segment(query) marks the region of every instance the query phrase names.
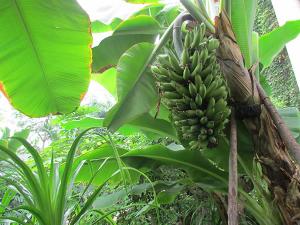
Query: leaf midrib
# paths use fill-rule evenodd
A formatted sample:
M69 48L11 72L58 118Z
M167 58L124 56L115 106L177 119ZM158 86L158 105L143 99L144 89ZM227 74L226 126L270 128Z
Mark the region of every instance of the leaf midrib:
M44 79L46 86L46 90L49 94L49 98L50 97L52 101L48 101L51 103L49 104L54 103L54 111L57 111L58 113L58 108L56 103L55 103L52 91L51 91L44 66L41 60L41 58L38 52L29 28L27 24L23 13L20 5L18 2L18 0L15 0L13 1L16 9L17 14L20 19L20 20L23 25L25 31L27 35L29 41L32 47L31 49L33 50L34 54L42 72L42 76Z

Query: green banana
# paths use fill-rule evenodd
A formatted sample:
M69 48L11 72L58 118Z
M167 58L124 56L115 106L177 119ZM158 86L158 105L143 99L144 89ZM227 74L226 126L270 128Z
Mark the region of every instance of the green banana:
M191 101L193 102L190 102L190 107L191 109L196 110L198 108L195 102Z
M210 95L214 92L218 85L218 80L215 79L209 86L206 91L206 95L207 97L211 97L213 95Z
M189 91L191 96L195 97L197 94L197 90L196 86L192 83L189 83Z
M193 55L192 58L191 69L194 71L197 66L199 58L199 52L196 50Z
M167 83L161 82L159 84L161 89L165 92L169 91L174 92L172 91L176 90L171 83Z
M183 77L186 81L190 79L191 78L191 74L189 69L188 66L186 66L183 73Z
M205 78L204 83L206 87L208 87L212 81L213 80L213 76L214 75L210 74ZM202 77L202 74L201 75Z
M197 94L195 100L196 104L199 106L203 105L202 104L202 98L200 94Z
M182 97L180 95L174 92L164 92L164 97L168 99L179 99Z
M201 40L201 33L199 31L195 30L194 34L194 38L192 43L191 44L191 48L194 48L198 46Z
M214 137L209 137L209 142L213 144L217 144L217 139Z
M212 39L208 41L208 47L207 47L209 51L210 51L214 50L218 48L220 44L218 40L216 39Z
M183 71L183 70L180 65L179 61L176 56L173 52L174 51L170 51L169 54L169 61L172 66L174 69L176 73L182 73Z
M182 144L192 150L215 147L218 143L218 138L223 135L223 131L228 120L230 109L227 103L228 92L227 83L225 82L220 70L220 66L217 61L216 50L219 46L219 41L206 32L206 28L203 23L192 30L185 33L184 38L184 47L181 56L177 57L174 53L174 49L168 46L167 54L158 56L156 63L150 68L155 77L157 85L162 93L162 102L170 111L170 117L178 134L179 140L183 140Z
M206 86L205 85L201 85L198 90L199 90L199 92L200 96L204 99L205 96L206 98Z
M189 56L188 49L184 48L182 54L181 59L183 66L184 66L188 65L189 61Z
M204 125L208 122L208 118L207 117L203 117L200 119L200 123L203 125Z
M192 77L194 77L201 72L202 68L203 67L201 63L199 63L195 68L192 73L192 75L191 73Z
M198 73L195 77L195 84L197 89L199 90L199 89L203 84L203 82L201 77Z
M169 70L168 73L170 79L173 80L177 81L178 82L183 82L184 84L185 80L182 76L181 76L172 71Z
M206 125L207 128L214 128L215 123L213 122L215 121L208 121Z
M187 32L184 43L184 47L185 49L189 49L192 41L191 32Z
M207 130L207 134L209 135L213 135L214 131L214 130L210 128L208 129Z
M172 87L173 88L179 93L183 95L189 96L189 94L190 94L188 89L184 86L174 81L171 81L171 84L170 84Z

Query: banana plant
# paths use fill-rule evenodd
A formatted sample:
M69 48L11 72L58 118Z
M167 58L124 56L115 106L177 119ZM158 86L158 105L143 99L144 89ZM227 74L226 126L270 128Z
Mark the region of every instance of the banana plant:
M74 183L79 171L84 163L83 161L76 165L73 164L75 152L80 141L83 136L88 130L86 130L76 138L71 147L66 158L66 163L62 169L58 163L54 162L54 157L52 156L51 164L49 170L45 167L41 158L37 150L24 139L17 137L12 138L24 146L34 160L35 164L34 168L29 167L23 160L19 158L17 154L5 146L0 145L0 153L6 156L3 160L6 165L13 168L8 172L1 173L0 178L9 188L21 195L24 199L24 204L8 210L8 208L1 212L0 221L12 221L21 224L61 225L68 224L77 224L81 219L90 209L94 201L98 196L104 185L110 178L103 182L103 184L95 188L88 196L85 196L87 188L82 194L82 198L75 201L70 201L72 198L72 190ZM5 213L8 211L14 212L15 217ZM117 169L111 176L118 174ZM87 200L83 201L84 197Z
M186 20L205 25L209 33L219 40L220 44L216 54L235 106L234 111L253 111L253 115L247 115L241 119L248 129L254 145L254 149L262 165L264 175L269 178L269 186L274 198L279 195L281 200L277 203L281 211L282 220L287 224L293 224L299 208L296 197L293 201L290 196L296 194L293 188L298 185L291 177L298 177L298 165L292 158L299 162L299 147L288 128L258 82L259 74L259 66L267 67L273 59L288 41L296 37L300 32L299 21L290 22L268 34L260 37L253 31L254 20L257 2L255 1L225 0L221 2L220 13L216 19L216 23L212 22L210 13L202 0L182 0L181 2L186 11L178 16L160 37L160 41L154 46L150 44L139 43L129 48L119 59L116 72L116 82L118 102L108 114L104 121L104 125L108 127L111 131L115 131L124 124L128 123L144 113L153 110L157 107L154 100L161 97L154 92L155 88L153 79L149 73L149 66L155 63L157 56L168 49L173 30L173 40L175 49L178 54L178 59L181 58L180 40L183 25ZM286 31L284 39L278 38L281 31ZM290 201L294 207L291 211L285 211L291 208ZM173 124L168 117L163 117L167 121ZM134 67L133 73L129 72ZM277 171L282 171L279 176ZM290 156L287 150L292 153ZM283 168L282 163L287 167Z

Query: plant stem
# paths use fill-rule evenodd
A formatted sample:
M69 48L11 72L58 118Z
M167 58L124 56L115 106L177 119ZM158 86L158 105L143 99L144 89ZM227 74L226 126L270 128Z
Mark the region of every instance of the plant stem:
M198 6L197 8L190 0L180 0L180 1L182 4L188 11L199 23L203 22L206 26L208 30L212 33L215 33L215 29L214 27L205 17L198 9L197 11Z
M213 25L213 23L209 15L203 2L203 0L196 0L196 5L198 6L202 13L208 21L209 22Z
M190 20L194 20L192 16L189 13L183 12L176 18L173 27L173 42L176 53L179 59L181 58L182 53L183 49L182 36L181 28L184 21Z
M228 198L228 225L238 225L238 213L237 204L238 182L237 161L237 128L234 109L232 107L231 120L231 126L230 141L230 145L229 166L229 177Z
M265 106L271 116L272 119L277 128L281 138L287 148L293 155L296 161L300 164L300 146L296 141L291 133L289 129L279 114L276 108L272 103L261 86L255 78L254 77L256 85L256 86L262 102Z

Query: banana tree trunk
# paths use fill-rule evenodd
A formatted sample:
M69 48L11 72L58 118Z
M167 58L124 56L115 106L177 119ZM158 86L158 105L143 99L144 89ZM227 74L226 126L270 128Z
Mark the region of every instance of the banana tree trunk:
M226 13L222 12L216 20L216 35L220 42L220 47L217 54L224 75L230 90L233 104L239 112L239 116L244 122L252 135L255 151L263 169L263 173L268 183L268 186L273 198L274 203L278 206L284 224L290 225L299 224L300 220L300 167L293 159L288 152L285 144L275 123L268 107L264 104L265 100L261 95L254 77L245 67L242 55L233 32L232 27Z

